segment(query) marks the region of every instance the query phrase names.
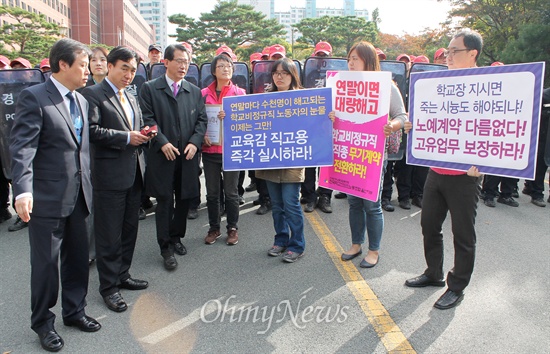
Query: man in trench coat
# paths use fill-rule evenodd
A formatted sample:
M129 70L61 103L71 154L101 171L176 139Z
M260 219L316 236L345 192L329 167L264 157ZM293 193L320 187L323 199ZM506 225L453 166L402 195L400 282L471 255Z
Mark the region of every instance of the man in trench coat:
M151 127L157 125L158 134L151 141L147 157L148 166L146 172L146 192L157 199L156 218L157 237L166 270L173 270L178 266L173 252L183 255L187 252L181 241L186 232L187 216L190 200L199 195L199 164L198 153L206 131L207 119L204 102L199 88L191 84L184 79L190 63L190 55L183 45L171 45L166 48L164 55L167 74L143 84L140 94L140 104L142 109L144 124Z

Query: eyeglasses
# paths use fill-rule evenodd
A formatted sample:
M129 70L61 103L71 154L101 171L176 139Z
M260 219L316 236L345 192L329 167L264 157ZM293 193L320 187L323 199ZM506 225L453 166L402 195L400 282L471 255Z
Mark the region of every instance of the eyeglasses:
M217 65L216 68L219 69L232 69L232 66L230 65Z
M272 76L278 76L282 78L287 77L291 74L285 71L274 71L276 72L272 72Z
M185 66L189 65L189 61L184 59L174 59L176 60L172 60L175 61L178 65L182 66L180 65L185 65Z
M457 49L445 50L443 54L444 54L445 57L455 56L458 52L466 51L470 51L473 49L466 48L464 49Z

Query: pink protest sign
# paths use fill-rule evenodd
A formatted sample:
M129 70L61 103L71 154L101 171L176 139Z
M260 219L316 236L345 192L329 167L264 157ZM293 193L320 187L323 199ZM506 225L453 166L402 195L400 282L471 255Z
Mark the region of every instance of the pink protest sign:
M382 177L385 145L386 141L383 131L383 127L388 121L391 90L391 72L354 72L350 71L340 72L328 71L327 76L327 86L333 89L333 105L336 117L333 127L333 143L334 165L329 167L322 167L319 179L319 185L331 189L376 202L379 195L380 182Z

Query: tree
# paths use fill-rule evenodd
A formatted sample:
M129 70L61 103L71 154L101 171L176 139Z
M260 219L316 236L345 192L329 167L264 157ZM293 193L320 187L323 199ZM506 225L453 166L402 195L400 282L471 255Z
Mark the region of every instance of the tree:
M518 38L507 43L505 48L498 58L498 59L506 64L513 63L521 63L541 61L546 61L545 80L545 87L550 87L550 42L550 21L545 24L527 24L520 27Z
M324 41L331 43L333 50L333 56L340 56L345 57L350 49L355 43L363 40L374 43L377 39L378 33L376 29L376 24L363 18L351 16L335 16L333 17L326 16L319 18L307 18L302 20L295 27L303 34L298 40L298 42L310 45L312 49L317 42Z
M509 41L517 40L519 36L520 30L524 24L542 23L542 18L543 10L548 9L548 0L451 0L450 2L453 7L449 14L450 19L458 19L461 26L467 27L478 31L482 36L484 40L484 46L481 63L483 65L496 61L500 54L504 49Z
M211 60L215 51L219 46L224 44L233 49L238 56L244 59L254 51L261 51L265 45L277 42L281 43L281 39L284 34L283 26L278 24L275 19L267 19L265 15L254 10L253 6L247 5L239 5L237 0L218 0L217 6L209 13L202 13L199 19L195 20L185 15L180 14L170 16L168 21L178 25L176 37L178 41L185 41L190 43L198 54L196 59L200 62Z
M58 25L47 21L44 15L38 15L16 7L0 6L0 16L4 16L14 20L13 24L8 23L4 24L0 27L0 52L12 59L18 57L23 57L27 59L32 63L38 63L43 58L49 56L49 50L55 41L59 39L60 33ZM5 51L4 46L10 47L12 51Z

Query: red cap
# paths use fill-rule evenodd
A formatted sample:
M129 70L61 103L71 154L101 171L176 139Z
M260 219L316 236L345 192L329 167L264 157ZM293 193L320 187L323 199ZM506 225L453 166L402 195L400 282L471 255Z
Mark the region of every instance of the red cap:
M181 45L185 47L191 56L193 54L193 50L191 45L187 42L182 42Z
M231 48L230 48L226 45L221 45L216 51L216 56L217 56L224 53L228 55L232 60L232 61L236 61L237 59L236 55L234 53Z
M327 56L332 54L332 46L327 42L322 41L318 43L317 43L314 50L314 56L321 52L326 54Z
M269 56L270 58L274 55L278 54L283 56L284 58L286 55L286 50L283 46L279 44L275 44L270 47Z
M410 63L411 59L409 55L405 54L400 54L396 59L397 61L401 61L402 58L406 58Z
M270 47L271 46L268 46L264 48L261 53L262 55L262 59L265 60L269 59Z
M215 55L217 56L223 53L227 53L230 57L233 52L231 48L230 48L226 45L222 45L216 50Z
M5 66L9 66L10 64L10 60L6 57L2 55L0 55L0 63L1 63Z
M39 67L40 69L45 68L50 68L49 58L48 60L48 58L44 58L40 63Z
M434 57L434 61L439 58L445 55L445 53L446 49L444 48L440 48L435 52Z
M498 62L494 62L489 66L501 66L505 65L504 63L500 62L496 61Z
M380 60L385 60L387 58L384 52L380 49L379 48L375 48L377 55L378 56Z
M409 55L411 63L412 62L416 59L416 56L414 55Z
M29 69L33 67L32 66L28 60L24 58L20 57L15 59L10 62L10 65L13 69L14 64L16 64L18 63L24 66L24 67Z
M254 53L250 55L250 61L251 63L255 61L258 61L262 60L262 53Z
M412 61L415 63L429 63L429 59L424 55L419 55L421 56L415 57L416 58Z

